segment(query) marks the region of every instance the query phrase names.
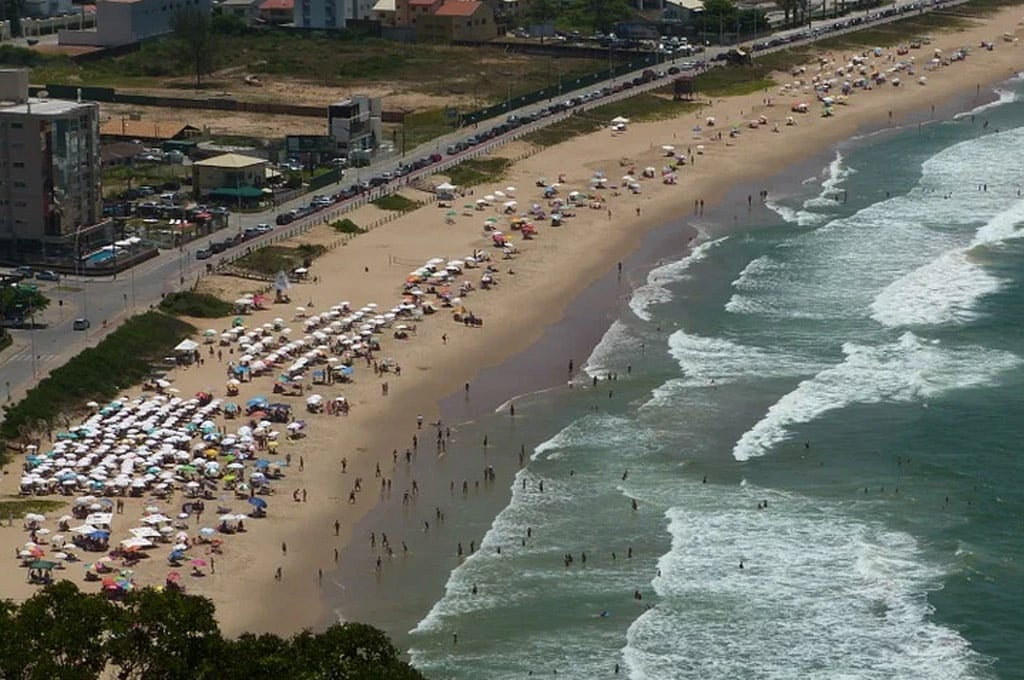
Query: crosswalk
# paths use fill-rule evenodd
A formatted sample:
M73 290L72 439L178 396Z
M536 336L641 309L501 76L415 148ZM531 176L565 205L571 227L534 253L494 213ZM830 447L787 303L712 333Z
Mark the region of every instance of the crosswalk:
M30 351L23 350L5 358L0 355L0 362L5 362L4 359L8 362L18 362L27 363L32 361L33 357ZM58 358L59 355L54 353L41 353L36 355L38 363L43 364L48 363Z

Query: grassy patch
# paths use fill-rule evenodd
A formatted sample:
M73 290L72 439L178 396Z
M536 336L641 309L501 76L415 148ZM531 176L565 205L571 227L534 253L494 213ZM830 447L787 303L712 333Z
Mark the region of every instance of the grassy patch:
M0 520L5 520L10 517L16 520L22 518L29 513L36 513L43 514L58 510L65 506L67 501L61 501L30 498L16 498L18 499L0 500Z
M934 32L953 31L972 25L971 21L960 16L943 12L931 12L923 15L911 17L844 35L823 40L817 43L816 47L822 50L862 49L876 46L887 47L908 42L915 37L928 35ZM951 11L958 12L960 8L955 8Z
M234 262L234 266L267 276L274 276L280 271L290 271L299 267L305 266L308 262L326 252L326 247L315 244L303 244L296 247L274 245L260 248Z
M580 135L587 134L608 126L610 119L620 116L626 117L635 123L667 119L694 110L698 105L692 102L673 100L669 92L672 86L665 86L664 92L658 91L644 93L583 112L536 131L524 137L525 140L539 146L551 146Z
M744 66L734 65L711 69L694 78L694 88L699 95L714 97L722 97L747 94L772 87L776 84L769 74L777 69L756 63Z
M81 408L87 400L112 399L122 390L143 380L151 371L154 364L168 354L177 343L195 331L194 327L173 317L154 311L132 317L104 339L95 347L84 350L64 365L55 369L21 400L11 406L5 407L5 418L0 425L0 438L11 440L57 421L59 416Z
M404 149L414 149L419 145L452 132L455 128L452 120L446 117L444 108L433 108L405 114L404 130L402 124L392 124L385 126L384 138L393 140L397 149L402 149L404 139Z
M378 198L371 203L382 210L401 212L408 212L416 209L422 205L421 202L412 200L398 194L391 194Z
M102 173L102 186L106 196L118 195L130 187L151 186L159 189L166 183L175 182L182 185L190 175L189 169L181 165L153 163L141 163L129 166L117 166L104 169Z
M170 314L202 318L217 318L230 315L234 307L229 303L209 294L186 291L169 293L161 301L159 305L160 309Z
M2 351L8 347L13 344L13 337L4 329L0 329L0 351Z
M495 181L502 177L507 166L511 163L510 159L495 157L469 159L451 168L448 173L453 184L463 187L474 186Z
M339 233L350 234L361 234L366 232L366 230L360 227L347 217L330 225Z
M383 81L396 91L413 91L441 97L457 96L478 101L481 106L505 100L510 82L513 96L540 89L556 82L560 72L563 82L605 68L607 59L540 57L465 46L418 44L413 48L400 42L321 33L266 30L240 35L217 35L213 74L206 79L206 88L213 91L240 88L244 74L256 75L265 81L295 79L346 89ZM180 57L180 49L170 37L145 41L137 52L78 65L65 58L45 58L29 50L10 53L10 65L32 65L32 83L66 83L115 87L122 89L161 87L192 90L190 65Z

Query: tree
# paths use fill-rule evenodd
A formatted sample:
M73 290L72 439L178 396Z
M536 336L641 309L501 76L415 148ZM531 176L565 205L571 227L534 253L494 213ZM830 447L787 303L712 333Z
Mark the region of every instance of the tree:
M106 633L115 607L104 598L82 593L72 582L61 581L36 593L22 604L13 615L9 612L5 615L13 625L3 627L3 635L8 637L4 656L0 661L0 675L5 678L46 678L54 680L83 680L97 677L106 665Z
M223 647L223 641L214 616L214 604L206 598L187 595L174 590L158 590L147 588L130 593L112 621L110 641L108 645L111 663L120 668L119 680L141 679L150 680L167 680L190 677L202 677L214 667ZM217 677L215 672L208 677Z
M560 5L556 0L533 0L528 9L528 17L536 23L543 24L554 21L559 15Z
M211 17L197 6L188 6L177 11L172 17L170 22L173 37L181 46L181 57L192 69L195 75L197 88L201 87L202 76L212 71L215 54L215 42Z
M399 658L398 651L383 632L369 625L357 623L333 624L322 633L316 634L306 631L295 636L290 642L297 665L306 670L301 677L320 679L332 679L354 678L400 680L425 680L423 675Z
M576 14L580 21L592 27L594 31L609 32L613 30L615 23L628 19L633 15L633 10L625 0L573 0L572 11Z
M33 286L17 284L0 288L0 318L10 319L16 321L22 321L27 318L31 319L37 314L45 310L50 305L50 300Z
M250 28L241 17L231 13L219 12L221 13L214 14L211 20L211 29L214 34L239 36L244 35L250 32Z
M252 680L256 678L301 678L308 669L302 667L289 641L272 634L256 635L247 633L234 640L225 642L224 656L232 661L220 669L221 674L218 680Z

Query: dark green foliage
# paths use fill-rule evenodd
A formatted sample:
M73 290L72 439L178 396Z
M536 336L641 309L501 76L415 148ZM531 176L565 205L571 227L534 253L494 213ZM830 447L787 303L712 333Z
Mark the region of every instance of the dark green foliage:
M497 157L469 159L451 168L448 173L453 184L463 187L473 186L494 181L500 178L511 161L505 158Z
M188 291L184 291L167 294L159 304L160 309L170 314L202 318L217 318L230 315L233 310L232 304L222 300L213 295Z
M179 60L189 65L195 77L195 84L198 89L201 85L202 76L213 71L217 37L214 35L210 13L201 11L197 6L185 6L175 12L171 19L170 26L174 40L177 44Z
M96 680L105 669L119 680L251 680L267 678L288 678L295 680L425 680L421 674L399 658L398 651L381 631L360 623L335 624L320 634L305 631L287 640L274 635L245 634L236 640L224 640L216 623L213 604L207 598L182 594L173 590L142 589L131 593L121 602L112 602L102 595L81 593L75 585L66 581L44 588L20 605L0 600L0 676L6 680Z
M32 316L45 310L50 305L50 300L33 285L21 285L7 286L0 289L0 318L8 318L29 321Z
M372 201L372 204L383 210L402 212L406 212L414 210L422 205L420 202L412 200L398 194L390 194Z
M246 269L265 276L274 276L280 271L288 272L298 267L306 266L307 262L327 251L323 245L311 244L304 244L297 247L280 246L276 245L260 248L234 262L234 266L242 269Z
M337 232L348 234L360 234L365 233L365 229L361 228L348 218L335 222L331 225Z
M109 399L114 397L124 388L140 382L151 373L153 363L167 355L178 342L196 330L191 325L159 312L148 312L131 318L93 348L86 349L63 366L55 369L20 401L5 408L6 414L0 426L0 438L11 440L29 430L55 422L60 414L79 408L90 399Z

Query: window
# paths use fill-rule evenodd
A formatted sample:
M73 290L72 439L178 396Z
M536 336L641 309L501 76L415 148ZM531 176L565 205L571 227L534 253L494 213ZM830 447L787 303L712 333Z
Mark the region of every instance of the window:
M13 162L13 167L16 168L24 168L25 165L24 162Z
M12 122L9 126L13 129L22 129L24 125L20 122Z
M26 188L26 183L22 181L15 181L12 183L14 188Z

